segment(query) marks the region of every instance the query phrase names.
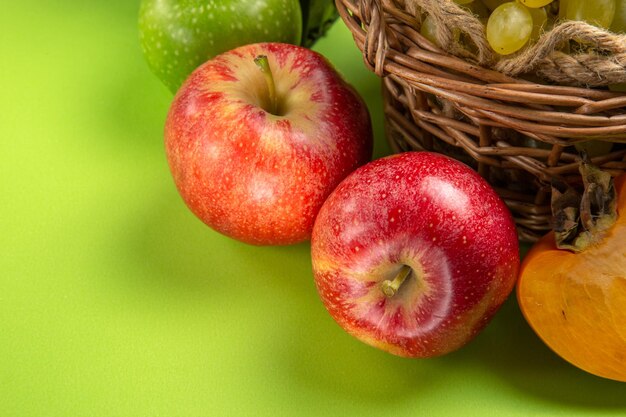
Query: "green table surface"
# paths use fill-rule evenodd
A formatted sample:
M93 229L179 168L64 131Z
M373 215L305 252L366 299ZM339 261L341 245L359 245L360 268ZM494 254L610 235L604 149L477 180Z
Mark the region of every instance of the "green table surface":
M163 122L172 96L150 72L141 55L136 25L138 2L129 0L101 1L5 1L0 12L0 417L148 416L572 416L626 415L626 385L591 376L567 364L543 345L525 323L512 296L487 329L462 350L440 358L417 361L395 357L357 342L336 325L320 302L312 278L308 243L289 247L252 247L228 239L208 229L188 211L175 191L165 160L162 139ZM376 136L375 157L390 153L384 140L379 80L367 71L347 29L340 21L317 47L364 96L372 113Z

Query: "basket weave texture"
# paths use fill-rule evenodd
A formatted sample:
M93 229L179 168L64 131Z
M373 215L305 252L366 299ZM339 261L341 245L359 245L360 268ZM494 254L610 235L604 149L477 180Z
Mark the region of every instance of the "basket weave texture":
M556 179L577 187L583 182L578 170L580 159L576 144L593 142L596 149L604 147L605 151L590 151L592 163L616 176L626 171L626 94L609 91L605 88L590 88L532 82L530 77L513 77L477 64L473 59L457 57L433 44L419 34L421 16L392 0L336 0L340 16L351 32L357 45L363 53L365 64L383 79L383 88L386 135L393 151L428 150L447 154L473 167L493 186L513 213L521 241L534 241L551 229L551 180ZM615 58L609 55L601 59L613 62ZM453 0L439 0L444 3Z

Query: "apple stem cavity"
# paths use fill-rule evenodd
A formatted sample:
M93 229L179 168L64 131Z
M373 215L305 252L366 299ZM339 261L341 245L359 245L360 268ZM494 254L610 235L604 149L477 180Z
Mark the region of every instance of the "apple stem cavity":
M269 97L269 107L268 112L277 116L279 112L278 105L278 101L276 95L276 91L274 79L269 63L269 61L266 55L258 55L254 60L255 64L259 67L265 78L268 87Z
M397 293L399 289L406 279L410 274L412 270L408 265L404 265L398 273L393 280L386 280L382 282L381 287L382 291L386 297L391 298Z

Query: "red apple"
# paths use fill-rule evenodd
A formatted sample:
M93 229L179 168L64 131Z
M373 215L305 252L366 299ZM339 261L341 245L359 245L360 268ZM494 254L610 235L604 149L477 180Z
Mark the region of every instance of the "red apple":
M305 48L286 44L265 43L244 46L220 55L204 64L193 72L178 92L170 108L165 129L165 140L168 162L178 190L191 211L212 228L228 236L248 243L261 245L290 244L309 239L315 217L328 195L344 177L371 158L372 148L372 131L367 108L354 89L347 84L321 55Z
M381 159L361 167L341 182L324 204L315 222L312 238L312 259L316 285L322 300L330 314L346 331L364 342L397 355L411 357L427 357L445 354L466 344L485 326L513 289L519 269L518 241L512 217L504 203L481 177L465 165L442 155L424 152L411 152Z

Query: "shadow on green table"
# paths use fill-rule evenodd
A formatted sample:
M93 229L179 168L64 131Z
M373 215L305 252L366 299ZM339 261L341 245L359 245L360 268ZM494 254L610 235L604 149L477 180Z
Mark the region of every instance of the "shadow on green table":
M599 410L626 410L626 398L623 384L595 377L573 367L551 352L537 337L525 322L512 295L485 331L466 347L445 357L423 360L412 360L396 357L361 344L346 334L332 321L319 300L312 280L308 243L287 247L253 247L230 240L189 219L190 214L171 196L146 214L135 233L136 239L127 250L141 260L143 266L150 269L151 282L140 282L135 284L167 292L174 290L206 297L207 304L216 298L232 298L232 290L215 283L209 275L235 277L242 301L255 296L256 289L262 288L278 302L292 306L290 317L277 321L279 337L274 345L267 346L266 367L273 376L293 388L294 384L304 390L317 391L357 402L378 405L437 395L450 389L449 385L462 383L471 390L472 378L486 379L524 398L530 397L541 403Z

